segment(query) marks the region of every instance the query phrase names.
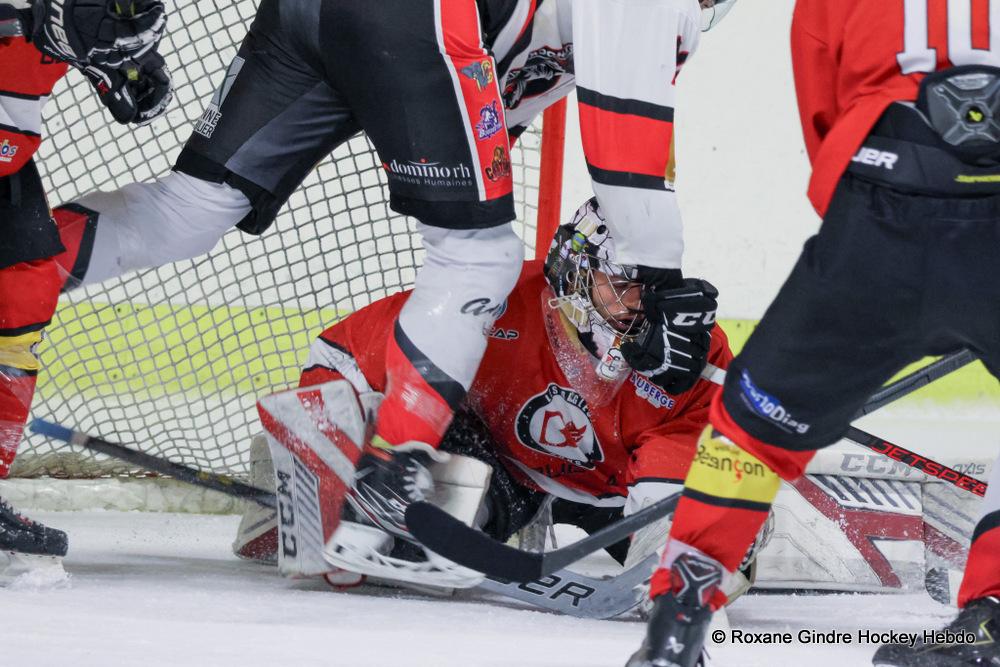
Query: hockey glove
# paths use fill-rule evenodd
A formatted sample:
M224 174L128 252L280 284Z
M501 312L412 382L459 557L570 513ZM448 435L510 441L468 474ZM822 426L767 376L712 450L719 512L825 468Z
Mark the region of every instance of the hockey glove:
M137 59L154 49L164 33L166 22L165 9L161 0L34 0L32 7L32 26L24 31L31 35L31 40L40 51L58 60L68 62L79 68L94 66L116 69L124 65L128 60Z
M635 342L627 342L621 346L622 355L632 368L669 393L676 395L691 389L698 380L706 363L711 341L711 331L715 324L718 290L708 282L700 279L685 279L681 287L667 289L647 286L642 297L643 310L650 325L642 336Z
M123 69L88 66L82 70L91 81L95 88L101 101L109 110L118 123L141 126L149 123L165 113L173 96L172 84L169 72L161 56L154 51L143 56L141 64L134 63Z

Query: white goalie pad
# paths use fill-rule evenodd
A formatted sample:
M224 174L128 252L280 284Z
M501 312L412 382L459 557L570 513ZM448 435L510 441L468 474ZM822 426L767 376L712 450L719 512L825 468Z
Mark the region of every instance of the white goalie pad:
M279 571L286 576L307 576L325 574L331 569L323 556L323 548L335 533L340 523L343 502L353 483L355 467L366 439L367 423L355 390L346 380L339 380L273 394L258 401L258 409L265 432L274 468L277 506Z
M235 553L242 558L273 564L279 563L279 541L284 555L283 573L292 576L335 573L335 585L357 584L361 575L385 581L441 588L462 588L475 586L483 580L482 574L461 567L432 553L427 553L425 560L414 562L389 556L394 543L391 536L373 527L356 523L342 522L332 538L325 543L321 540L322 525L315 520L316 512L307 510L318 505L315 475L279 444L276 449L269 448L267 436L262 433L253 438L250 449L250 483L259 488L276 491L276 469L281 480L282 495L297 498L304 512L283 515L283 533L279 534L278 512L249 503L244 512L233 547ZM492 472L487 464L469 457L452 455L447 462L431 464L430 471L435 483L434 491L428 499L468 525L472 525L482 505ZM371 396L362 394L359 401L366 415L374 414L381 396L372 392Z
M760 554L755 585L763 588L833 590L859 592L905 592L925 589L925 582L937 578L946 591L935 596L947 602L949 580L953 583L964 564L981 499L944 483L931 480L914 470L879 454L836 448L820 452L810 465L809 474L792 484L783 484L774 503L775 529L770 545ZM985 477L989 470L989 461L952 461L945 463L975 477Z

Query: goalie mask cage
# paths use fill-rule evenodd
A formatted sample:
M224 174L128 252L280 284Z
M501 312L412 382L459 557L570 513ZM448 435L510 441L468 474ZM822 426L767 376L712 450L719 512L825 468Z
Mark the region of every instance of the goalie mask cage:
M412 221L390 212L385 177L370 142L359 134L318 165L286 205L271 228L258 238L233 229L209 254L65 294L41 350L43 368L31 413L199 469L246 477L251 436L258 431L255 398L294 385L312 339L339 318L379 298L411 286L422 254ZM257 2L208 3L185 0L175 5L162 46L177 91L169 113L148 127L133 129L114 124L83 77L72 71L59 85L45 109L45 135L40 162L51 204L66 202L95 189L109 190L167 173L223 75L255 13ZM142 470L27 433L7 487L12 501L55 509L81 501L86 505L122 507L108 496L125 480L150 479ZM515 225L529 247L546 249L559 217L565 102L551 109L522 136L512 153L518 220ZM91 479L91 491L66 492L56 483L25 484L24 479L37 478ZM206 509L189 489L183 501L152 503L163 509ZM151 502L131 485L126 506L146 507ZM213 508L225 511L233 505L215 497ZM151 480L158 490L170 486L163 480Z

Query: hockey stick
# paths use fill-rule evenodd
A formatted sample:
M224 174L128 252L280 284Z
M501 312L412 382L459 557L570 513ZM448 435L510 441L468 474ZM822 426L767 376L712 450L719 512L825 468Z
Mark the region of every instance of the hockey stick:
M198 470L185 466L96 437L91 436L42 419L34 419L30 425L31 431L102 453L138 466L153 472L169 476L184 482L250 501L271 509L276 509L277 505L274 494L249 485L227 476Z
M413 535L425 546L451 560L489 575L516 581L532 581L564 568L592 552L623 539L640 528L671 513L679 500L679 494L675 494L597 531L577 542L549 552L530 553L499 543L480 531L470 528L430 503L420 502L410 505L406 512L407 525ZM844 438L979 495L985 493L986 484L852 426ZM898 399L970 362L972 355L963 351L946 357L919 370L880 390L870 401L881 407ZM706 379L721 384L725 376L724 371L709 365L702 374Z
M568 571L552 573L533 582L523 583L487 579L474 589L528 603L538 608L583 618L604 619L622 615L635 608L641 600L634 590L646 581L655 563L648 559L613 577L595 578ZM105 454L159 474L168 475L183 482L219 492L273 509L276 507L276 496L271 492L253 487L226 476L209 473L181 465L96 437L87 435L41 419L34 419L30 425L31 431Z
M636 608L643 601L640 592L649 579L660 557L654 553L630 568L613 576L598 578L589 577L569 570L561 570L528 583L521 583L489 578L477 586L476 590L494 593L542 608L581 618L606 619L620 616Z

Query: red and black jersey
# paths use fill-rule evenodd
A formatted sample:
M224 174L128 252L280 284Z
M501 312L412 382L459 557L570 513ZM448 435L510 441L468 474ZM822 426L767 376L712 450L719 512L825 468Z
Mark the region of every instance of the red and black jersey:
M41 112L56 83L66 74L68 65L45 56L23 38L0 38L0 177L19 171L35 153L41 142Z
M894 101L915 101L923 74L953 66L972 64L1000 65L1000 51L991 49L991 24L1000 21L1000 4L986 0L797 0L792 29L792 55L800 113L807 148L814 170L808 193L817 212L824 215L840 177L885 109Z
M696 440L707 422L707 409L718 387L703 380L690 391L677 396L667 394L636 373L602 401L593 402L588 391L569 382L552 349L546 328L547 286L541 261L526 262L520 278L490 335L487 351L466 400L490 429L506 467L523 483L569 500L604 506L619 506L644 483L682 482L696 449ZM385 391L385 341L409 293L404 291L360 310L323 332L312 348L301 384L316 384L344 376L360 391ZM725 368L732 357L724 332L715 328L709 361ZM642 489L639 494L656 493Z

